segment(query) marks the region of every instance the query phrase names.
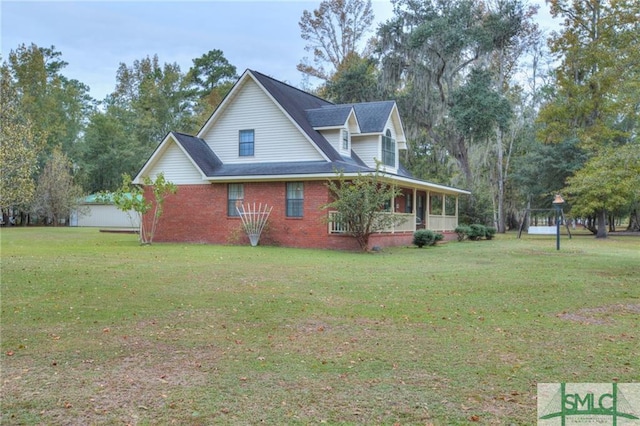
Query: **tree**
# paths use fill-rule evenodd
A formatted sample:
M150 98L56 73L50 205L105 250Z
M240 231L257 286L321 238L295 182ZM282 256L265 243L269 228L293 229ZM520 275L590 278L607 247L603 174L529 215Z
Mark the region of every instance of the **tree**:
M376 65L374 60L370 58L362 58L356 52L351 52L346 57L339 65L336 72L326 83L320 91L322 96L338 104L366 102L375 100L377 93L377 82Z
M49 222L56 226L64 219L68 218L73 209L77 209L83 195L82 188L74 182L71 163L60 148L55 148L50 159L46 164L43 171L38 180L33 208L34 213L45 218Z
M126 128L127 120L122 118L129 115L127 111L123 111L116 107L109 106L105 111L98 111L91 117L82 141L78 149L78 160L83 186L87 192L92 193L103 191L114 191L120 186L123 174L134 174L139 170L141 163L148 155L148 149L138 144L133 132Z
M307 75L328 81L349 54L356 53L363 55L366 50L359 50L359 46L366 34L370 31L374 16L370 0L323 0L318 8L311 12L305 10L299 22L302 38L308 42L304 49L313 52L313 66L303 62L297 65L297 69ZM324 68L329 65L329 69Z
M457 131L471 141L476 143L489 142L495 137L496 157L495 166L489 168L495 170L495 178L497 189L497 210L495 220L499 232L505 233L504 206L504 185L505 177L503 159L502 135L509 126L512 115L511 104L499 93L493 89L490 72L479 69L473 69L465 85L454 91L453 96L453 105L451 112ZM486 151L491 152L490 148Z
M477 140L486 140L494 135L496 126L507 129L512 113L511 106L508 101L492 88L491 76L487 71L480 69L473 69L465 85L455 90L453 94L453 104L451 111L455 126L460 133Z
M406 219L390 214L381 214L387 205L392 205L394 198L401 193L395 186L389 184L384 181L384 174L379 171L379 164L373 174L359 174L353 178L346 178L342 172L337 172L337 179L328 181L327 185L333 200L322 208L338 211L338 219L345 227L348 233L354 237L363 251L367 251L369 247L369 239L371 235L393 225L400 223Z
M115 92L107 99L107 104L129 113L121 115L125 128L130 129L138 145L146 150L146 155L141 158L140 166L170 130L188 132L194 128L193 117L193 106L195 102L195 93L187 91L185 77L176 63L160 65L159 58L155 55L141 60L135 60L131 66L121 63L117 72L117 82Z
M236 67L228 62L221 50L215 49L208 52L200 57L193 60L193 65L187 74L186 78L186 82L194 87L195 92L198 99L195 109L196 119L197 123L203 123L212 113L221 102L230 90L238 77Z
M640 74L637 65L640 60L640 51L636 48L640 42L640 22L637 18L640 13L639 2L625 1L592 0L587 2L551 0L551 11L554 16L564 16L564 29L549 40L552 52L563 57L556 73L557 96L543 107L538 118L542 127L538 137L546 143L557 143L573 138L580 140L580 146L590 158L585 165L586 171L576 173L576 177L570 185L573 189L580 188L580 193L586 193L582 184L589 183L602 188L594 188L590 191L604 197L600 203L587 202L584 206L591 206L598 219L597 237L602 238L608 236L605 225L608 206L617 204L617 195L607 190L607 180L584 179L588 176L596 176L602 164L609 164L613 169L609 171L614 175L621 164L609 162L607 158L597 158L615 154L618 147L634 141L637 137L637 125L640 111L638 99Z
M189 71L186 80L195 86L197 95L201 98L207 96L215 89L221 85L233 81L238 78L236 67L230 64L221 50L215 49L208 52L200 57L193 60L193 66Z
M482 33L483 9L480 4L466 0L453 1L435 0L420 2L409 0L398 0L394 7L395 16L378 29L378 50L381 56L381 78L385 96L396 98L403 117L407 135L412 141L424 133L428 138L419 138L426 143L444 148L455 159L464 177L464 185L469 187L473 179L467 143L463 135L456 131L449 116L449 109L453 103L451 97L469 69L488 53L488 46ZM430 146L424 149L431 151Z
M122 186L110 196L117 208L127 213L134 211L139 217L140 228L139 231L139 239L141 244L147 245L151 245L158 226L159 220L162 215L164 203L168 195L177 193L177 186L174 184L165 180L163 173L159 173L154 180L147 176L143 177L143 183L146 188L131 184L132 180L129 174L123 175ZM102 194L103 198L108 196Z
M492 92L500 99L510 100L512 81L523 53L535 43L537 31L531 20L536 8L527 8L518 0L498 0L490 2L476 2L469 0L433 0L425 1L399 0L393 4L395 16L378 29L378 50L381 56L381 84L386 97L395 97L402 114L411 150L429 155L427 164L411 151L408 155L411 167L437 166L437 172L446 171L450 182L458 179L460 185L470 188L475 186L470 207L485 193L493 192L492 201L499 230L504 231L504 200L510 151L516 139L505 139L507 126L494 120L484 129L487 133L481 139L468 127L461 126L463 115L468 121L474 112L485 116L487 111L480 109L462 111L470 105L457 105L458 101L471 100L461 95L466 87L469 96L471 87L478 84L479 73L485 73L490 79L484 81L485 93ZM457 164L459 172L447 166L452 162ZM477 131L483 119L479 116L475 123Z
M62 53L55 50L54 46L43 48L33 44L28 46L23 44L16 49L10 51L8 58L8 67L11 78L16 88L16 95L19 100L21 112L32 122L33 134L37 145L42 146L40 161L41 165L46 161L57 146L69 157L75 159L75 146L82 134L87 117L94 109L94 101L89 95L89 87L76 80L66 78L60 71L68 64L61 59Z
M34 177L38 171L37 158L40 151L34 136L33 125L27 116L21 114L20 106L15 87L9 76L9 68L4 64L0 69L1 73L0 89L0 209L5 223L10 210L15 207L24 209L30 205L35 191L35 184Z
M585 217L589 216L596 212L607 211L611 212L628 207L629 212L632 206L640 200L640 145L636 143L629 143L617 148L609 147L587 161L583 167L568 179L566 190L570 197L573 215ZM591 230L597 232L601 229L606 230L606 215L597 215L597 230Z

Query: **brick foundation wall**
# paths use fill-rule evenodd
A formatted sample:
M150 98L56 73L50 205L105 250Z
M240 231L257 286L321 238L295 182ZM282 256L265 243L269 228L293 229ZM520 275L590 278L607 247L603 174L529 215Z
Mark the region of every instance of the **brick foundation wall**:
M304 209L302 218L286 218L286 182L252 182L244 183L244 203L268 204L272 209L267 226L260 239L260 244L304 248L322 248L344 250L360 250L355 238L343 235L329 235L326 221L327 211L321 207L329 202L329 193L324 181L304 181ZM249 244L248 238L242 229L242 223L240 217L228 217L227 212L227 184L221 183L200 185L179 185L177 193L168 196L165 201L163 214L160 219L154 238L155 242L180 242L222 244ZM371 236L370 247L376 246L383 247L411 245L413 233L400 233L396 234L375 234ZM151 215L147 214L144 219L147 225L151 219Z

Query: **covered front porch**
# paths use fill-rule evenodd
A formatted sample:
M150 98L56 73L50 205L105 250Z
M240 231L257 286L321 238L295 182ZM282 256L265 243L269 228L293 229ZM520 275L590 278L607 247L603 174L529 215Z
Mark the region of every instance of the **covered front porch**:
M388 211L379 212L380 215L393 215L404 219L395 225L384 229L380 233L412 233L419 229L427 229L440 232L453 232L458 225L459 195L469 193L458 189L459 193L448 193L414 187L415 188L402 188L399 196L395 197L392 203L388 207ZM345 234L350 232L340 220L338 212L329 212L328 229L329 234Z

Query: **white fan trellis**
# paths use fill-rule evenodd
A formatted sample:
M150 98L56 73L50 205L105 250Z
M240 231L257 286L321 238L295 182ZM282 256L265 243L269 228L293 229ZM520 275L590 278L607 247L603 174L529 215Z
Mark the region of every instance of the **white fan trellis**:
M237 211L241 218L243 224L243 228L248 235L251 245L255 247L258 243L262 232L266 224L272 209L266 204L263 206L261 202L257 208L254 202L252 206L249 202L246 207L243 203L236 207Z

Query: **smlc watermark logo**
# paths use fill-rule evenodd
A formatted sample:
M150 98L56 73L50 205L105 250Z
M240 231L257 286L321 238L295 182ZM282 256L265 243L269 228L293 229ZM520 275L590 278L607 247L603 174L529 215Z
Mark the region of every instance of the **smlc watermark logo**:
M557 425L576 425L591 424L621 426L626 425L640 426L640 383L540 383L537 388L538 414L538 425L548 426Z

